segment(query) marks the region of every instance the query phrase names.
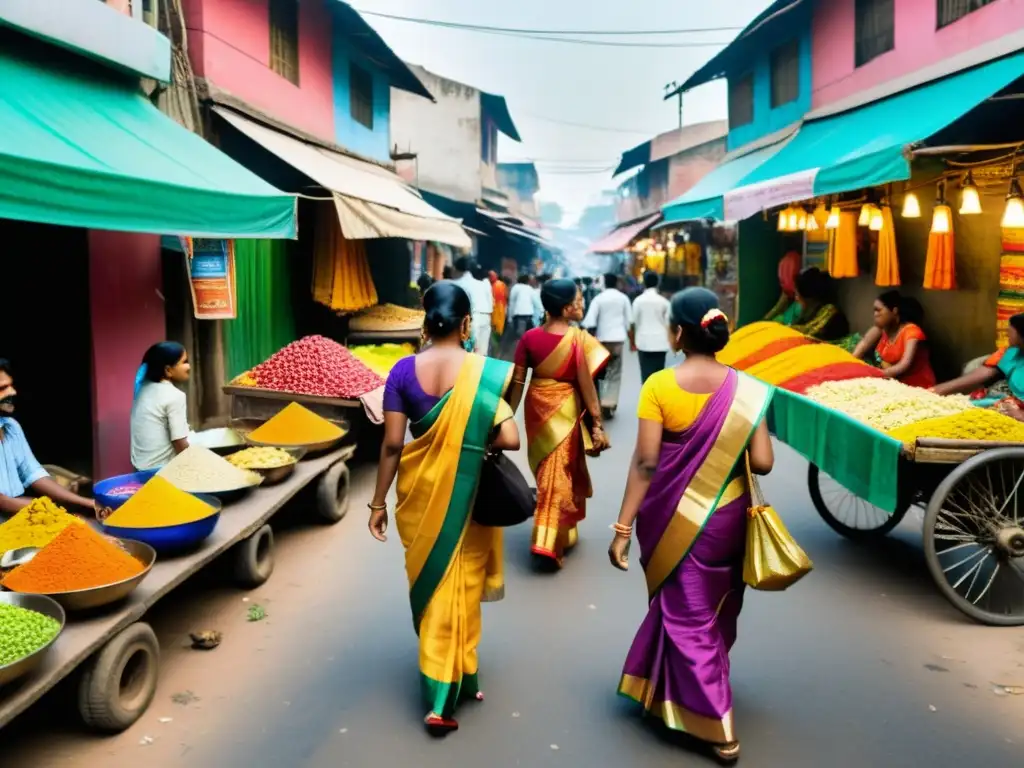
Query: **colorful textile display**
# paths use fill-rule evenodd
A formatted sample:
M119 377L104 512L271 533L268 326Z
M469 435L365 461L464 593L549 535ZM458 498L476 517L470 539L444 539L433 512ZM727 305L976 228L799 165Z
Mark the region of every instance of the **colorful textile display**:
M937 209L943 207L947 209L949 225L948 232L930 232L926 260L923 287L927 289L940 290L956 290L955 263L955 239L952 220L952 213L948 206L937 206Z
M877 266L875 284L881 287L895 287L901 285L893 216L891 207L887 205L882 207L883 227L878 234Z
M829 238L829 247L827 259L828 272L834 278L851 278L860 276L857 254L857 214L852 211L842 211L840 215L838 228L831 231Z
M1004 229L1002 233L1003 251L1000 263L1000 289L997 305L997 348L1002 349L1008 347L1007 330L1009 318L1024 311L1024 230L1016 229Z
M318 211L314 242L313 297L315 301L339 312L354 312L377 304L378 299L366 255L365 244L362 240L349 240L344 237L333 207L325 207Z

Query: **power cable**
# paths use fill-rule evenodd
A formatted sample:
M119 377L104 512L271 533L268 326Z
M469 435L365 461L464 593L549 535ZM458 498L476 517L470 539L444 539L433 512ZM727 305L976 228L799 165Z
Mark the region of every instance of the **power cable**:
M640 135L650 135L650 129L631 129L619 127L593 125L586 123L558 119L516 110L516 118L523 117L555 124L595 131Z

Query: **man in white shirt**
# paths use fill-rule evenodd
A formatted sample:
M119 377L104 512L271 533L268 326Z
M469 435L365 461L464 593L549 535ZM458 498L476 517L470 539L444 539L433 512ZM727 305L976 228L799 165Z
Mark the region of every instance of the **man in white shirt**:
M493 297L488 287L485 297L481 282L473 274L473 270L477 267L475 261L468 257L460 257L454 264L455 278L454 282L464 289L468 295L471 303L474 350L479 354L487 356L490 339L491 315L493 308Z
M633 301L632 311L634 324L631 333L631 346L634 351L638 351L642 382L646 382L649 377L665 367L667 353L670 348L668 336L670 309L670 302L659 293L659 275L652 271L646 271L643 277L645 291Z
M478 263L474 263L471 272L478 285L479 304L475 309L473 320L475 333L477 338L477 353L487 356L489 353L493 330L493 321L494 301L492 287L485 270Z
M534 327L535 315L535 293L526 274L520 274L515 285L511 287L508 299L506 329L502 339L500 358L512 362L519 341L526 332Z
M584 328L594 329L596 337L607 349L611 356L603 378L600 383L601 406L609 417L614 416L618 403L621 381L623 348L633 324L632 309L629 299L618 288L618 275L608 273L604 278L605 289L594 299L583 323Z

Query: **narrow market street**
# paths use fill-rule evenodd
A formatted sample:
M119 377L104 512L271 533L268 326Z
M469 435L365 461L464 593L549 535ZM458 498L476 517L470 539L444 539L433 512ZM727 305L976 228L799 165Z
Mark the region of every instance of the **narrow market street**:
M528 560L528 527L514 528L506 538L507 599L486 607L482 665L487 702L460 710L461 730L443 741L432 741L421 729L414 642L398 535L380 546L367 534L365 506L373 483L374 465L357 468L351 513L334 528L278 527L277 567L268 584L248 594L209 580L171 595L150 616L163 650L159 689L146 715L123 735L106 738L80 731L57 692L3 731L0 742L4 768L104 766L279 766L319 768L350 766L639 766L710 765L645 725L630 704L614 693L623 658L644 611L643 576L637 565L624 575L610 568L604 552L621 495L637 419L630 414L640 386L636 357L626 359L622 406L609 431L615 449L591 464L596 493L578 550L559 574L534 573ZM901 528L878 547L857 547L837 537L814 514L805 486L806 463L780 445L778 464L764 489L815 561L816 572L787 594L749 593L733 667L737 715L746 766L1010 766L1020 761L1024 699L997 686L1024 686L1024 631L971 624L944 601L928 577L920 547L920 514L911 513ZM188 631L219 628L225 635L222 647L210 652L188 650ZM248 624L245 613L253 603L266 607L266 620Z

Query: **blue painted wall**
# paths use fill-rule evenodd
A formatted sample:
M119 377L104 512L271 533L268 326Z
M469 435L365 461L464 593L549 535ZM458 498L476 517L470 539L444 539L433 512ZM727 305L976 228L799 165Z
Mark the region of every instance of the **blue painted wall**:
M375 66L345 44L344 40L336 35L332 46L333 92L335 137L338 144L356 153L379 161L388 162L390 157L390 87L388 79ZM350 63L354 54L356 64L372 73L373 79L374 118L372 130L352 119L350 105Z
M728 149L732 151L764 136L780 130L798 121L811 109L812 93L811 17L814 3L805 3L793 12L792 24L786 27L790 33L787 37L777 36L772 39L770 45L759 46L756 50L750 50L750 58L746 63L729 72L729 87L751 71L754 75L754 121L745 125L731 129L728 138ZM799 59L800 73L799 96L796 100L775 109L771 108L771 54L778 47L791 42L795 38L799 40Z

